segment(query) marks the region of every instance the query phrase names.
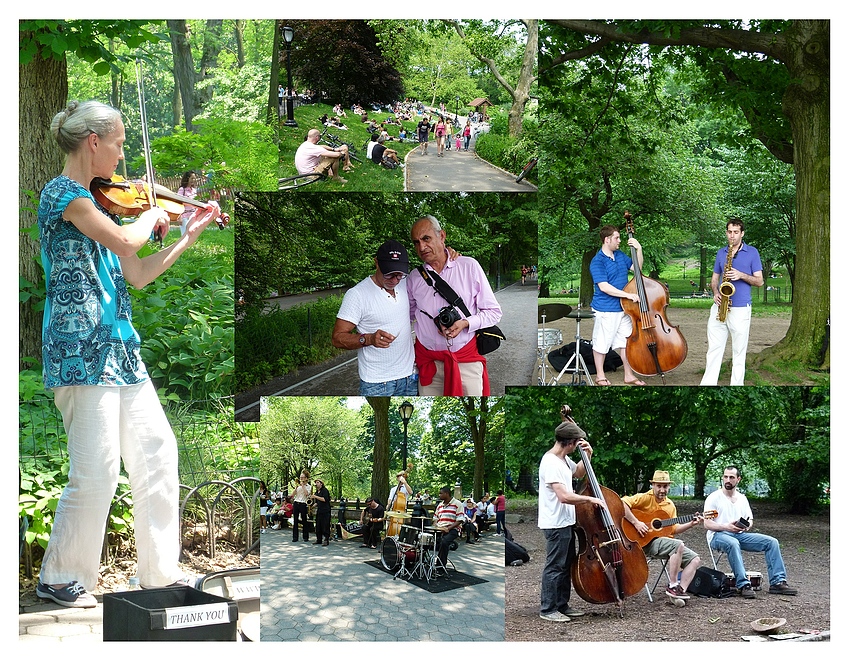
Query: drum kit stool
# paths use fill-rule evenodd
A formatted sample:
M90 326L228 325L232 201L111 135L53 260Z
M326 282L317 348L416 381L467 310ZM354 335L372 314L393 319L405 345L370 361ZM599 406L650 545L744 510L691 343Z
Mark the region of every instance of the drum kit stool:
M538 385L558 385L562 376L568 372L572 372L572 380L565 385L594 385L586 363L579 349L581 343L580 326L581 319L593 319L595 312L591 309L583 309L580 304L576 309L562 304L548 304L540 307L538 318L542 324L542 328L538 328L538 355L541 361L538 379ZM547 310L552 320L564 317L576 320L575 352L558 374L552 374L551 379L547 381L548 375L548 354L552 347L562 343L562 335L560 329L545 328ZM557 306L568 309L565 314L560 310L549 310Z

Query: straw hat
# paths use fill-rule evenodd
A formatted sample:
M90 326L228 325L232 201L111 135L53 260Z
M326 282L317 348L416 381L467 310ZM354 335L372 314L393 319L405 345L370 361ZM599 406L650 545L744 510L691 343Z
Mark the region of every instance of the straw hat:
M656 470L653 476L649 481L649 483L661 483L672 484L668 471Z
M772 633L786 624L786 618L768 617L766 618L761 618L751 622L751 627L754 631L762 633Z

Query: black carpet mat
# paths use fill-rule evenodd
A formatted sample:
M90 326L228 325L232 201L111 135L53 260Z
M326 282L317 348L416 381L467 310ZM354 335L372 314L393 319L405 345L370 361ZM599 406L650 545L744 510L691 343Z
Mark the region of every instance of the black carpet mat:
M423 578L412 578L414 579L399 578L399 581L404 581L416 586L431 593L440 593L487 582L488 580L483 579L461 572L453 572L450 580L443 577L436 578L429 581ZM383 566L379 560L375 561L366 561L365 564L375 568L385 573L388 578L392 578L393 574L387 571Z

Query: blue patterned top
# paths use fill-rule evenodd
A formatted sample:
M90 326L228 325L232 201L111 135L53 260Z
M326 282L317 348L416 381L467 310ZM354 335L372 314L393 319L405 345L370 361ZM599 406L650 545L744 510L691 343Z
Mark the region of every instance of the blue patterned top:
M139 383L149 378L140 356L140 339L132 324L131 302L118 256L105 247L81 233L71 222L63 219L64 212L70 202L80 197L91 198L97 208L109 216L82 185L63 175L48 182L41 195L38 211L42 263L46 274L46 297L42 336L43 375L45 388L74 385L127 385Z

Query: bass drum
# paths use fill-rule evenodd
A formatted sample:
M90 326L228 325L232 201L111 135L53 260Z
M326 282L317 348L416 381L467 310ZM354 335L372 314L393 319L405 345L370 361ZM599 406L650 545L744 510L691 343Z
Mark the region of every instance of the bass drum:
M416 551L400 544L395 537L386 537L383 541L381 547L381 565L389 572L394 572L400 568L403 559L408 567L414 566L416 556Z

